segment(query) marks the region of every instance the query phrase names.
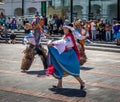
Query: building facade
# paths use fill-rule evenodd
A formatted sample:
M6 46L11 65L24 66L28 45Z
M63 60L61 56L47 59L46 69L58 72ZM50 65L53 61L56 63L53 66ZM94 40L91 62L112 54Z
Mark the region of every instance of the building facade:
M35 14L35 11L39 11L40 13L41 9L41 2L37 0L38 1L32 0L3 0L3 3L5 4L1 5L0 4L0 9L4 9L3 10L5 14L5 15L10 16L15 16L30 15ZM23 11L24 9L24 13ZM23 13L25 14L22 14Z
M117 7L120 6L118 3L119 0L73 0L73 13L72 11L73 19L79 18L77 19L95 19L104 18L109 21L115 19L117 16L118 11ZM41 1L43 0L3 0L3 3L5 4L0 5L0 11L2 10L8 16L17 16L28 15L35 14L35 11L39 11L37 12L41 13ZM64 14L60 16L64 16L70 19L71 7L71 0L50 0L52 1L47 1L46 5L47 9L47 15L54 14L54 12L50 12L49 14L50 9L49 11L50 6L51 7L55 10L63 9L61 10L65 12L60 14ZM23 11L24 9L24 13Z
M118 1L119 0L73 0L73 19L77 18L80 19L94 19L105 18L106 20L110 20L109 21L117 18L118 8L117 10L118 3L117 5ZM51 3L52 1L52 6L56 9L64 8L67 9L66 15L70 20L69 16L70 18L70 11L71 13L70 8L71 10L70 6L71 0L52 0Z

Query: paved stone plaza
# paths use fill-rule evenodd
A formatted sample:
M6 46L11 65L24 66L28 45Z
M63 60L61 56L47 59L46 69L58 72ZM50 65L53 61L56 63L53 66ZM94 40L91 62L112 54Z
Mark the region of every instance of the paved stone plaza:
M63 80L63 87L65 88L59 89L51 88L53 87L51 86L57 84L57 80L51 76L47 76L45 75L45 71L43 70L43 66L39 56L36 56L34 61L30 69L27 73L22 73L20 69L21 61L23 55L22 51L25 49L25 45L19 44L0 44L0 102L120 102L120 53L110 52L98 51L90 50L86 50L86 52L88 59L87 63L83 66L81 68L81 78L85 80L86 84L86 89L84 90L80 90L79 87L80 87L77 81L71 76L65 77Z

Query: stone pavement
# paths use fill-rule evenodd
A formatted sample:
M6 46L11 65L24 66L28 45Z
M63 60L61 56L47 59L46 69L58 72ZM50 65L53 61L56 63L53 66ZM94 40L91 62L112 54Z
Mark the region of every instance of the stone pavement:
M22 51L25 49L25 45L19 44L0 44L0 102L120 102L120 53L109 52L90 50L86 50L86 52L88 59L87 63L83 66L81 68L81 77L86 83L86 89L84 90L79 90L79 86L80 87L78 83L72 76L68 76L63 79L63 87L65 88L59 89L52 88L52 85L55 85L57 82L57 80L51 76L47 76L45 75L45 71L43 70L43 66L39 56L36 56L34 61L30 69L27 73L22 73L20 69L21 61L23 55Z

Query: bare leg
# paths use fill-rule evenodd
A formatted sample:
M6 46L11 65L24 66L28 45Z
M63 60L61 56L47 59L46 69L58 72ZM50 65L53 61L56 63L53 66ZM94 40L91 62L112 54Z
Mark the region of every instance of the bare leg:
M58 79L58 82L57 87L62 88L62 79Z
M80 89L83 89L85 86L85 82L79 77L81 76L75 76L75 77L80 84Z
M58 88L62 88L62 79L58 79L58 81L57 86L53 86L53 87Z

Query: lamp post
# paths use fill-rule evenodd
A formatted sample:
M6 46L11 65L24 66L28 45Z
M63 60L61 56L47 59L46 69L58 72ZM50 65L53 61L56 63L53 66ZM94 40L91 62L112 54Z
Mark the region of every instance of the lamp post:
M22 0L22 16L24 16L24 0Z

